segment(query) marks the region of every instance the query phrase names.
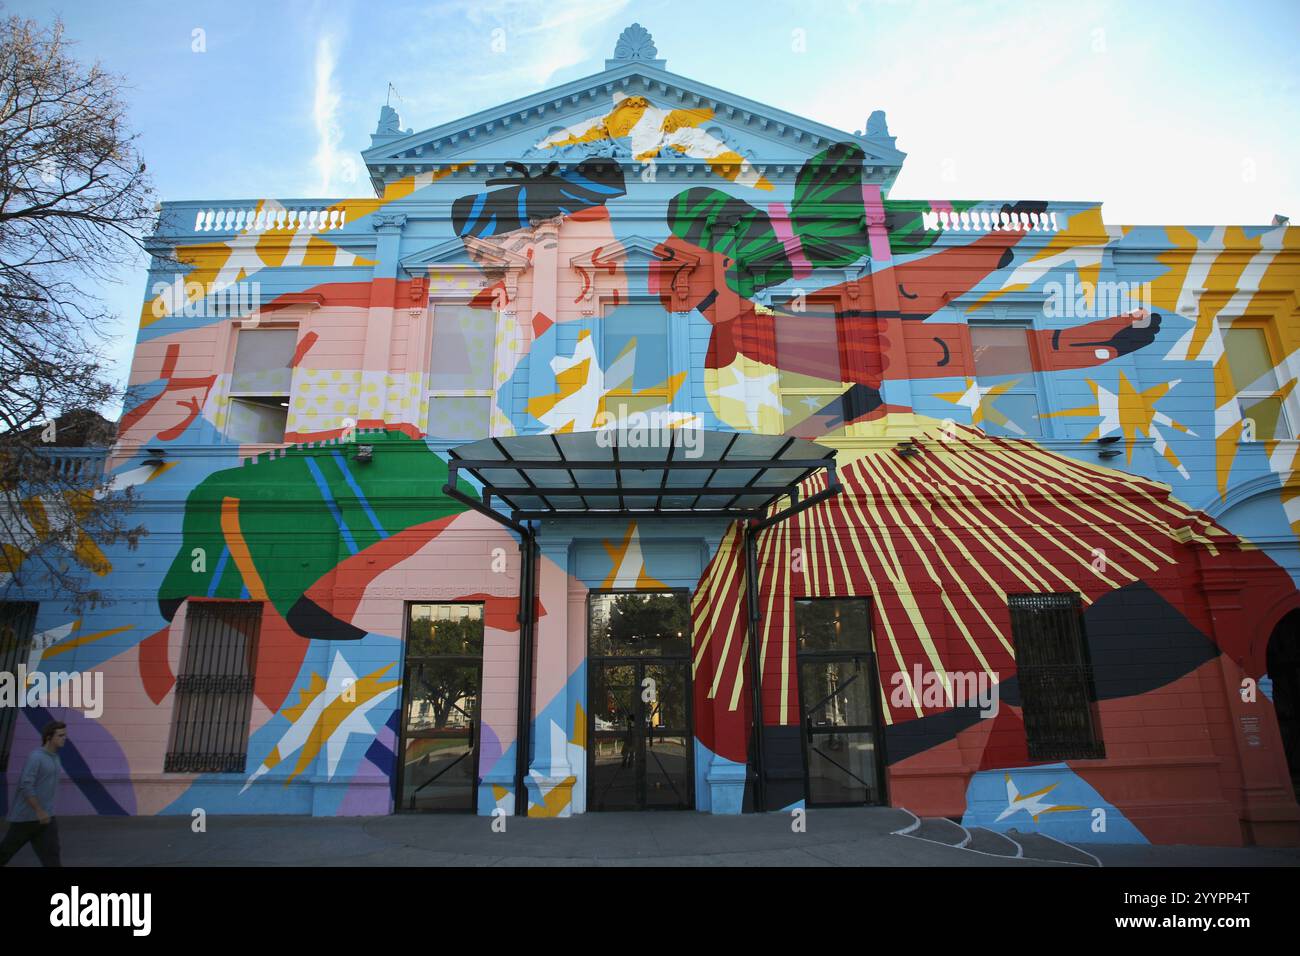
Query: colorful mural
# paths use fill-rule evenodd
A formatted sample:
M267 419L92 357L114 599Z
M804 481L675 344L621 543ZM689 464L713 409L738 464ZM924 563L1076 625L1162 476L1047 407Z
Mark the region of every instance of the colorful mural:
M515 812L518 748L528 746L527 812L556 817L586 811L589 716L585 599L590 590L675 587L692 592L693 805L720 814L753 805L756 766L767 776L766 809L803 805L798 600L869 598L887 802L913 810L1076 841L1276 842L1300 834L1274 703L1262 692L1274 626L1300 603L1300 396L1300 230L1286 226L1112 226L1095 203L890 199L903 159L880 113L856 136L726 95L666 72L652 45L625 43L603 73L422 133L405 133L385 114L365 154L377 198L167 203L156 241L174 250L183 274L158 258L145 295L128 401L107 466L119 485L131 484L148 535L140 552L84 546L77 555L116 603L77 617L54 595L10 585L4 599L40 602L29 667L104 673L109 697L101 719L73 716L63 762L76 784L63 813L385 813L393 811L403 726L407 602L482 602L484 634L474 801L479 813ZM542 523L530 741L518 740L520 556L516 536L444 493L450 448L473 437L584 432L628 414L653 415L658 426L808 437L835 449L840 494L759 534L757 648L749 640L743 534L739 524L590 518ZM192 608L211 601L261 602L243 772L165 772ZM1103 758L1030 759L1010 597L1077 594L1095 686ZM928 694L916 675L980 674L999 690L995 716ZM50 711L26 707L14 752L33 746ZM763 752L756 755L750 654L759 658Z

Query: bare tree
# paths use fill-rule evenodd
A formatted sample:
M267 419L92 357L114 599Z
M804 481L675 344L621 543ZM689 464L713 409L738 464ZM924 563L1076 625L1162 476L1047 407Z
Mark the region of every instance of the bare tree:
M116 281L116 270L137 256L153 226L152 188L125 118L120 79L95 64L87 67L70 57L60 21L49 27L17 17L0 20L0 593L16 583L35 586L39 579L77 605L105 601L84 572L107 573L101 548L125 540L133 546L140 530L126 527L127 497L106 485L102 468L94 458L56 454L55 447L71 444L58 429L113 400L117 394L106 369L104 328L111 317L90 287L101 281Z

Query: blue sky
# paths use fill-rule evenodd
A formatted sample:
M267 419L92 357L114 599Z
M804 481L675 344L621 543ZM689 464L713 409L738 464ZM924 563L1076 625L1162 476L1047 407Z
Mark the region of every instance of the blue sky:
M668 70L849 131L861 129L872 110L885 109L899 148L910 154L891 195L897 198L1020 198L1101 201L1107 223L1264 224L1280 212L1300 223L1300 45L1300 2L1274 2L947 2L943 0L796 0L699 3L678 0L540 0L536 2L321 2L128 2L9 0L3 10L47 22L60 14L79 57L127 76L129 112L161 199L320 198L371 193L357 153L367 146L390 81L404 128L424 129L601 70L622 28L636 20L651 30ZM126 379L145 276L142 261L121 268L122 283L104 292L122 316L112 348L119 383Z

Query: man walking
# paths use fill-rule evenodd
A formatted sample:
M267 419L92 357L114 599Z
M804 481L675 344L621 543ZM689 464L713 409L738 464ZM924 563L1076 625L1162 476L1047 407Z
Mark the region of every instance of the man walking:
M12 856L30 841L43 867L61 867L57 822L53 814L61 764L57 752L67 741L66 723L55 721L46 725L42 732L42 746L31 753L22 772L14 803L8 816L10 826L0 846L0 866L6 865Z

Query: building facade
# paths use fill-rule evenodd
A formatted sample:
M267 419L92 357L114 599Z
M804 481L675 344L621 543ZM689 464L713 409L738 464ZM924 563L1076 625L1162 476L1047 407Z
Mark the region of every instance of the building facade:
M562 816L606 809L787 810L802 806L884 804L1075 841L1285 843L1300 837L1296 796L1300 645L1298 429L1300 425L1300 231L1286 226L1113 226L1096 203L896 198L890 189L905 160L879 111L849 134L668 72L648 33L633 25L601 73L425 131L404 130L387 106L364 156L375 198L165 202L120 431L105 466L150 532L139 548L84 562L115 603L76 617L59 597L11 579L4 594L8 667L103 676L102 714L35 706L9 710L7 748L25 753L51 715L70 722L64 812L369 814L429 810ZM798 473L798 498L762 493L794 453L831 455L828 467ZM560 468L612 457L660 468ZM11 801L20 761L9 760L3 799Z

